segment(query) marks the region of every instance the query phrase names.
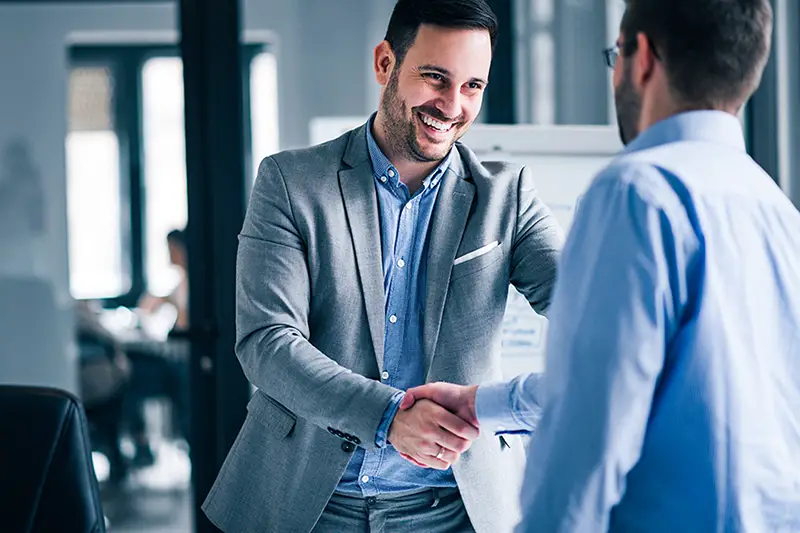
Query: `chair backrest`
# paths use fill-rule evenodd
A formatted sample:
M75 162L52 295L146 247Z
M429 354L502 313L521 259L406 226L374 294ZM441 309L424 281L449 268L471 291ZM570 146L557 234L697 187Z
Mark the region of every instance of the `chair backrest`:
M69 393L51 388L12 386L0 386L0 503L0 530L10 533L71 532L101 533L106 530L99 497L99 492L92 461L85 413L80 401Z

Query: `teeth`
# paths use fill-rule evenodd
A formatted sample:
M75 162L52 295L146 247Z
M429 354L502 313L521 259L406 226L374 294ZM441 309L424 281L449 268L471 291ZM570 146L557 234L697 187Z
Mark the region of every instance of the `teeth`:
M432 118L426 115L420 114L422 121L427 125L431 127L440 131L445 132L449 130L452 125L448 125Z

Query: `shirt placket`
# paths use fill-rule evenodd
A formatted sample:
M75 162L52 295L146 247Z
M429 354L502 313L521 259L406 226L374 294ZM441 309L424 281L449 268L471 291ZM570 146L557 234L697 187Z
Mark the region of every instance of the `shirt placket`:
M408 308L408 264L413 250L416 221L413 215L413 203L418 199L408 200L398 190L396 196L398 204L398 218L395 245L393 252L392 276L387 297L385 332L384 372L381 377L383 384L403 388L398 376L403 348L404 333ZM375 482L375 478L379 473L386 451L382 449L366 454L360 471L359 484L365 497L379 495L380 491Z

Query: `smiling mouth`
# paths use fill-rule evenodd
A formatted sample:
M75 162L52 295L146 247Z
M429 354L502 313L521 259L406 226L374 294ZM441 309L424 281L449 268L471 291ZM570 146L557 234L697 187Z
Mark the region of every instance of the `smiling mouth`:
M447 123L433 118L428 115L418 111L417 115L425 127L426 131L434 135L439 134L439 135L447 133L452 130L456 123L454 122Z

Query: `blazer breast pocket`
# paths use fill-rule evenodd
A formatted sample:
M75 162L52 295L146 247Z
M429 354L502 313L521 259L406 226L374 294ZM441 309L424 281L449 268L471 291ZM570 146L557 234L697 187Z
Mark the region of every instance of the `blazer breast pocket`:
M478 247L465 253L458 255L454 261L451 276L451 282L468 275L481 271L502 260L504 256L502 245L499 241L494 241L483 246Z

